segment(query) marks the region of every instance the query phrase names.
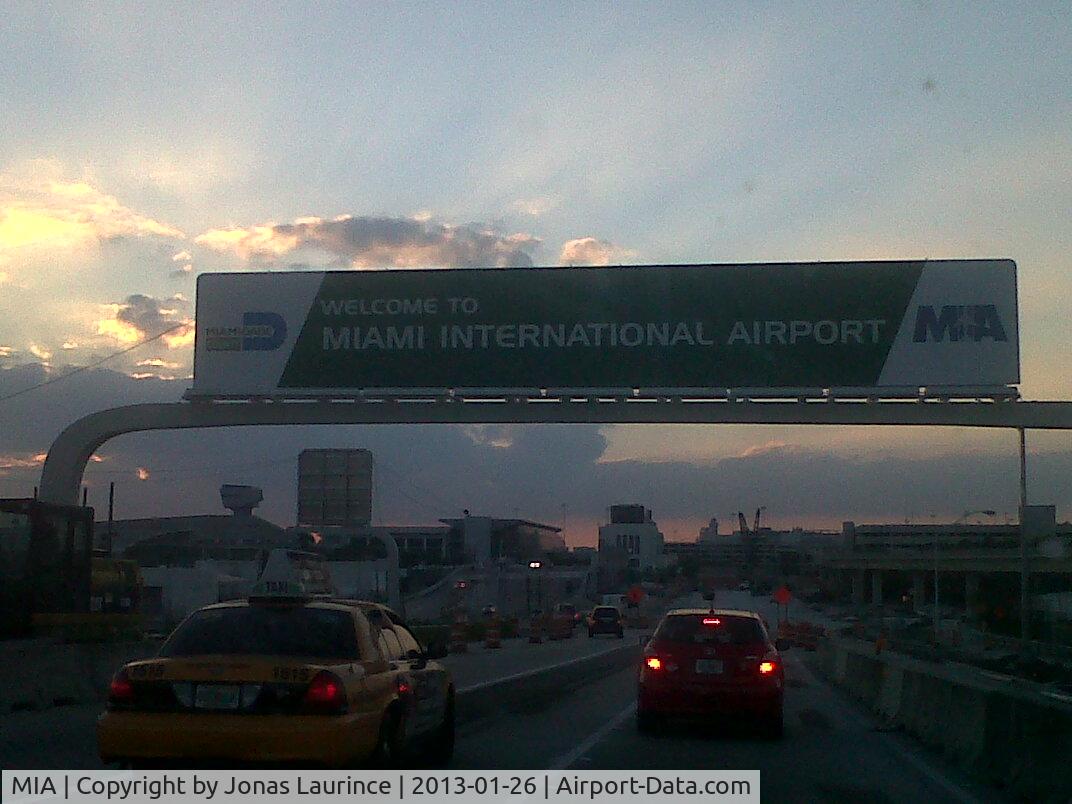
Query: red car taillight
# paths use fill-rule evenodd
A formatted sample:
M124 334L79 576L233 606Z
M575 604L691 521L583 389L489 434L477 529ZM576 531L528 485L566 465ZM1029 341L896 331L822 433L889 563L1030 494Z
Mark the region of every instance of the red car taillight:
M758 670L761 675L768 675L775 672L777 665L772 661L764 661L759 664Z
M646 668L657 671L663 668L663 664L660 658L655 656L651 656L646 658L645 664Z
M110 683L108 693L108 705L128 706L133 704L135 699L135 694L133 685L125 669L122 669L115 674Z
M347 705L347 697L343 683L338 677L327 671L321 671L311 681L306 691L303 701L306 709L319 713L328 714L338 714L346 711Z

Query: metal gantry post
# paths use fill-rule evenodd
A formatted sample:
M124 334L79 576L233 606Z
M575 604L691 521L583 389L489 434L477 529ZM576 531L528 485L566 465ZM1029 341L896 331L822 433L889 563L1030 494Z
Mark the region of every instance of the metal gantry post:
M934 597L934 638L936 647L939 643L939 563L938 540L938 530L937 526L933 526L933 575Z
M1024 519L1027 504L1026 447L1025 428L1018 427L1020 472L1020 565L1020 629L1022 650L1027 650L1030 639L1029 585L1029 571L1027 537Z

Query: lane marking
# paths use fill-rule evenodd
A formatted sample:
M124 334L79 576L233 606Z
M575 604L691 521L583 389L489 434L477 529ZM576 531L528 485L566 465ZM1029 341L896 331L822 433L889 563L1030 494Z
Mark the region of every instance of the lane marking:
M1043 691L1042 694L1051 698L1065 702L1072 702L1072 695L1065 694L1051 691Z
M963 788L925 760L904 746L888 732L875 731L875 733L883 735L887 746L896 754L953 797L964 804L982 804L981 800ZM841 714L848 720L863 728L873 730L875 725L841 700L838 694L841 690L828 684L824 681L819 685L834 693L831 697L835 706L841 710ZM802 662L793 657L793 664L814 682L819 683L817 679Z
M505 682L518 680L550 670L562 668L618 650L624 647L633 647L629 642L624 644L620 642L604 650L585 654L559 663L537 667L506 676L485 681L460 689L457 693L467 693Z
M992 679L1004 682L1010 682L1014 680L1012 676L985 670L978 670L979 674Z
M548 770L564 770L569 768L579 759L604 739L615 729L630 717L634 715L636 707L635 703L631 703L625 709L615 715L568 753L553 760L549 766Z

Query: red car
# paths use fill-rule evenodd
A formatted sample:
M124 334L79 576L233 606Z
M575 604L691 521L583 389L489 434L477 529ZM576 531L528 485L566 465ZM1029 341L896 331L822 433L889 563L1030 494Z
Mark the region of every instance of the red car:
M776 739L782 735L784 675L783 662L759 615L750 611L681 609L669 611L645 647L639 674L637 724L640 731L650 731L667 717L707 720L728 715L754 718L766 736Z

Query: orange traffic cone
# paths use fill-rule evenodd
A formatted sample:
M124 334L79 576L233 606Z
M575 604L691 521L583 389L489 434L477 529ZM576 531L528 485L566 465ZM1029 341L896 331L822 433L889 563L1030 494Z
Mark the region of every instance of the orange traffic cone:
M465 611L456 611L454 620L452 624L449 648L450 653L463 653L467 652L467 625Z
M499 621L497 617L493 616L487 621L485 635L485 648L492 649L496 649L501 648L501 638Z

